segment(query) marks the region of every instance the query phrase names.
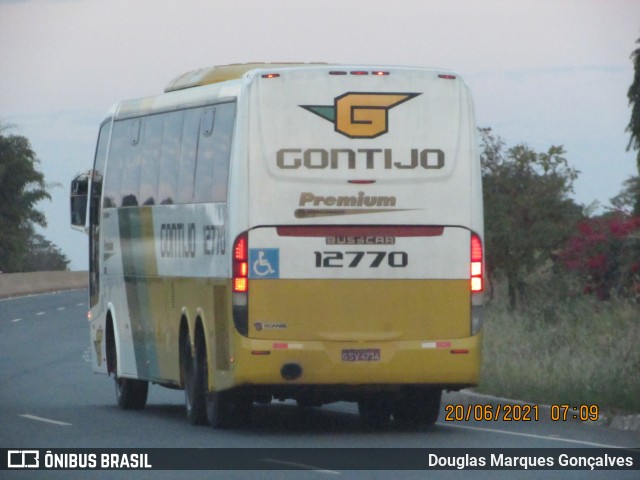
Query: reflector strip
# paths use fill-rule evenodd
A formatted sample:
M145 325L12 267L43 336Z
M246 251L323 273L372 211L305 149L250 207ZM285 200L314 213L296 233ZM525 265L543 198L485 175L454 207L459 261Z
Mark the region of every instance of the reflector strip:
M427 237L442 236L444 230L444 226L280 226L276 228L278 236L287 237L315 237L338 236L372 236L379 235L401 237Z
M274 343L273 346L274 349L303 349L303 344L293 343Z
M451 346L451 342L447 341L438 341L436 342L423 342L421 346L425 349L442 348L450 348Z

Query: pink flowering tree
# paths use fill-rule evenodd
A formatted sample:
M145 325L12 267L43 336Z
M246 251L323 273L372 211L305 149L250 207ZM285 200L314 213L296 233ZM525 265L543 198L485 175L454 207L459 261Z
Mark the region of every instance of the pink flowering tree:
M618 211L614 213L594 218L585 219L578 224L577 232L570 238L560 256L567 268L581 275L584 279L584 292L593 295L602 300L610 299L612 295L640 300L640 216L635 216Z

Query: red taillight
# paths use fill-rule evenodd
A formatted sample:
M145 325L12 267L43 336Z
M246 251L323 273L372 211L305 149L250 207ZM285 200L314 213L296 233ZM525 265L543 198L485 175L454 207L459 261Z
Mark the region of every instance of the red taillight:
M233 292L238 293L246 293L248 290L248 239L246 234L242 234L236 239L233 250L233 268L232 266L233 274Z
M276 73L268 73L262 75L262 78L271 79L280 77L280 74Z
M472 234L471 239L471 260L470 265L471 287L471 291L475 293L483 292L483 253L482 242L480 238L477 234Z
M237 238L234 247L233 256L233 260L239 262L243 261L247 261L247 237L245 233Z

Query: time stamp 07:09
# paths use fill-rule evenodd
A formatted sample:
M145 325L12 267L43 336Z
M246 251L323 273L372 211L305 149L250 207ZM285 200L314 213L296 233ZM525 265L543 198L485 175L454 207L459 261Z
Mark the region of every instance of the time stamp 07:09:
M527 422L540 420L540 412L549 410L549 420L556 421L578 420L583 421L596 421L599 417L599 406L594 404L588 405L553 404L542 408L536 404L475 404L446 404L444 421L522 421Z

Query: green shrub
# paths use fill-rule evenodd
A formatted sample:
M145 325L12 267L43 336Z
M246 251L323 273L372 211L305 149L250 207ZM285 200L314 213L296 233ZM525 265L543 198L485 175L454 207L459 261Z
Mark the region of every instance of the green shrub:
M549 273L531 282L536 287L529 290L525 304L515 311L509 309L506 296L498 289L493 300L486 305L485 318L483 364L479 391L499 396L546 404L556 403L576 405L597 404L603 411L640 413L640 317L637 304L621 300L603 302L575 292L572 279L559 277Z

